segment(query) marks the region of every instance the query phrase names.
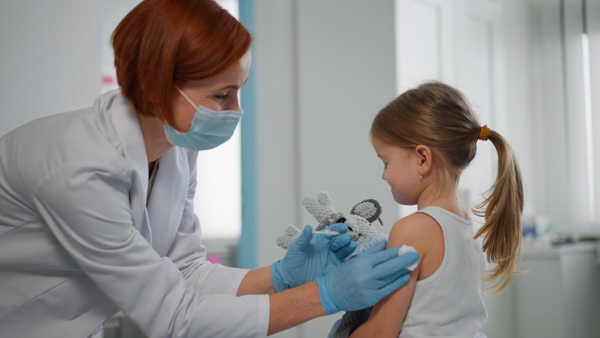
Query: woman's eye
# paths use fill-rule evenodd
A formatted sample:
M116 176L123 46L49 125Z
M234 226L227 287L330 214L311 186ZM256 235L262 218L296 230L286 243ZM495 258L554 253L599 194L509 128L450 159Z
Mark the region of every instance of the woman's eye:
M217 100L224 101L228 99L229 97L229 95L227 94L223 95L216 95L215 97Z

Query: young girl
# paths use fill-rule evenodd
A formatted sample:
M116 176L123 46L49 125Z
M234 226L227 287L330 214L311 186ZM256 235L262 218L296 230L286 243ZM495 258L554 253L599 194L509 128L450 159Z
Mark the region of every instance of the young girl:
M418 205L418 212L398 220L390 232L388 247L413 246L421 257L417 268L411 272L410 282L384 299L374 307L369 319L353 333L351 337L484 337L482 329L487 320L487 312L483 300L483 290L492 288L497 294L505 288L514 272L521 240L521 217L524 201L524 195L520 171L514 153L501 135L485 126L480 126L475 115L461 92L440 82L430 82L405 92L382 109L374 119L371 130L371 138L375 151L384 163L383 179L390 184L394 200L403 205ZM474 234L473 223L458 197L457 188L461 172L469 165L476 153L478 140L491 141L498 153L498 176L487 196L472 212L485 218L485 224ZM485 257L496 266L485 275ZM492 282L486 288L483 281ZM479 240L483 237L483 251Z

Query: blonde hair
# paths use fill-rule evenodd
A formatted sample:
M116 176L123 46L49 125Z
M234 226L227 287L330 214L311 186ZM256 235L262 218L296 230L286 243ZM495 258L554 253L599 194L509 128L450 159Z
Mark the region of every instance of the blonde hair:
M456 184L462 172L474 158L482 128L464 95L458 90L441 82L431 81L405 92L381 109L373 121L370 133L372 137L389 144L404 147L414 147L421 144L429 147L442 172L440 176L447 179L439 183ZM513 274L517 272L517 262L522 236L521 219L524 203L524 192L520 170L516 157L510 146L500 134L484 126L484 138L492 142L498 154L498 173L494 184L485 194L484 200L472 209L473 213L484 218L485 222L474 237L483 237L483 248L489 262L497 264L483 279L492 282L487 289L493 289L493 293L499 293L507 286Z

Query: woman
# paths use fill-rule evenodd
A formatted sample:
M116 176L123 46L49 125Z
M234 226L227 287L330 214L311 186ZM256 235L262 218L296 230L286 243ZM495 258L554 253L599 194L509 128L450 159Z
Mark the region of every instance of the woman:
M149 337L258 337L272 334L326 314L370 306L406 282L406 267L418 258L383 250L385 243L359 258L340 263L354 248L343 223L331 226L342 235L325 237L313 236L309 226L292 245L283 259L270 266L248 271L207 263L198 220L193 212L197 151L213 148L228 140L242 115L237 93L246 80L251 60L249 35L243 26L212 0L145 0L129 13L112 34L119 89L100 96L91 108L44 118L29 123L0 138L0 337L84 337L94 335L117 311L122 311Z

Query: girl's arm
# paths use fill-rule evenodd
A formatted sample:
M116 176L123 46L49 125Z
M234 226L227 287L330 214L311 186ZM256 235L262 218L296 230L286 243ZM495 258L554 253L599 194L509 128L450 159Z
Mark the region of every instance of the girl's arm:
M416 213L396 221L391 231L388 242L388 248L399 247L403 245L409 245L414 247L420 255L419 263L416 269L410 273L411 278L408 283L385 298L375 305L368 321L354 331L350 337L354 338L361 337L397 337L400 332L413 295L416 287L417 280L423 279L424 272L429 275L436 271L436 266L431 267L431 263L435 264L439 259L429 259L434 257L429 257L431 243L439 244L439 237L441 241L443 254L443 234L438 224L430 217L424 214ZM436 257L439 250L433 250Z

